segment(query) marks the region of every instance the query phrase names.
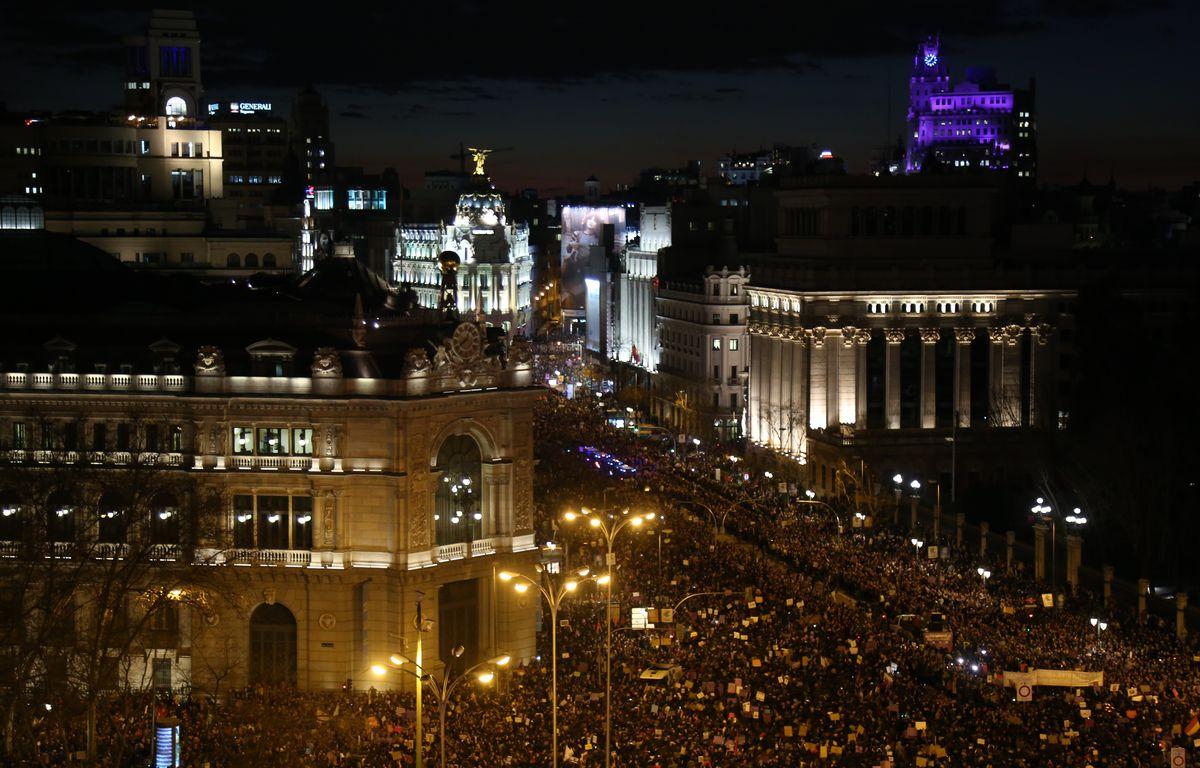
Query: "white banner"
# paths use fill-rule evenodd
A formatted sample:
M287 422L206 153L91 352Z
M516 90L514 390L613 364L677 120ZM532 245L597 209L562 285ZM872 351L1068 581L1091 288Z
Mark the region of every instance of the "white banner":
M1104 677L1103 671L1061 670L1033 669L1027 672L1003 671L1003 684L1018 687L1024 684L1031 686L1082 687L1097 685L1103 685Z

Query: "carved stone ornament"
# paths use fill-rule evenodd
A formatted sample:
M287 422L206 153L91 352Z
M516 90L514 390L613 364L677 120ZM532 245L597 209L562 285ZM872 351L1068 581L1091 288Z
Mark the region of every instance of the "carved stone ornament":
M1004 327L1005 342L1009 346L1015 346L1019 343L1025 332L1025 328L1017 324L1011 324Z
M197 351L197 356L194 366L195 374L199 376L225 376L225 366L221 350L214 346L202 346Z
M335 493L331 492L326 494L323 514L322 518L322 537L324 546L331 547L334 545L334 533L336 502L336 498Z
M901 328L890 328L884 330L885 340L887 344L900 344L904 341L906 334L905 330Z
M318 618L318 624L321 629L327 631L334 629L336 625L336 617L332 614L327 612L321 614Z
M851 348L854 344L855 335L858 329L852 326L846 326L841 329L842 344L844 348Z
M869 329L858 329L854 335L854 339L855 343L861 346L869 343L872 337L872 331Z
M936 328L922 328L920 331L920 337L923 344L936 344L940 338L940 331Z
M429 548L429 540L430 524L428 514L429 502L428 479L430 475L426 472L420 471L411 475L409 493L410 497L409 544L410 550L421 550Z
M263 590L262 596L264 602L268 605L274 605L276 601L276 592L275 588L271 587Z
M210 611L203 614L204 622L210 627L214 627L218 625L220 621L220 615L212 611Z
M422 373L429 370L431 366L427 350L421 348L408 350L405 357L405 370L409 373Z
M973 328L955 328L954 331L957 343L962 344L969 344L974 341L976 334L976 330Z
M827 330L825 327L818 326L811 329L810 334L811 343L813 347L818 349L823 348L825 341Z
M313 377L332 378L341 377L343 373L339 352L331 347L320 347L315 350L311 369Z
M515 367L527 367L532 363L533 357L533 353L532 348L528 340L523 337L518 336L511 341L508 351L508 364L510 368Z
M450 340L440 346L434 356L433 367L444 383L455 382L461 387L469 387L490 384L500 368L500 360L498 356L485 355L483 335L479 325L467 322L459 325L455 330Z
M514 494L514 517L513 521L515 533L520 534L533 530L532 521L533 506L532 489L532 461L523 458L516 461L516 470Z

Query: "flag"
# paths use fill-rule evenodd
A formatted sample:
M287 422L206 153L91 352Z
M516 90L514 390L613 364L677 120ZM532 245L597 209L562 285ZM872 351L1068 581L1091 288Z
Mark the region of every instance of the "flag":
M1194 715L1183 729L1184 733L1189 736L1193 736L1198 732L1200 732L1200 715Z

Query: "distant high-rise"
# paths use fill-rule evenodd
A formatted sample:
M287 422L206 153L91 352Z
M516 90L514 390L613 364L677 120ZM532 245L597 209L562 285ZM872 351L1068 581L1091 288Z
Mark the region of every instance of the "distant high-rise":
M299 92L293 101L291 118L292 122L291 130L292 150L300 164L301 171L306 183L310 185L327 181L332 178L334 167L334 146L330 135L328 107L320 94L310 85Z
M1036 119L1034 107L1035 84L1032 78L1026 91L998 83L990 68L969 68L963 82L954 83L940 54L940 40L930 36L919 44L912 65L905 160L905 173L934 170L967 171L1011 171L1024 180L1036 178Z
M145 116L167 116L177 118L194 118L198 116L203 94L200 55L200 37L194 16L191 11L156 10L152 14L145 35L125 38L126 62L124 86L125 105L131 114Z

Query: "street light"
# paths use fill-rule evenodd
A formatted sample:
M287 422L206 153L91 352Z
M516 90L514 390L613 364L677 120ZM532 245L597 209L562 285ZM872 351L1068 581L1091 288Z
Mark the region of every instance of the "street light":
M1035 505L1030 510L1041 520L1043 525L1047 519L1051 522L1052 542L1051 546L1052 552L1052 577L1051 582L1055 592L1057 588L1056 569L1056 520L1052 514L1052 507L1044 502L1044 497L1037 497ZM1041 559L1041 566L1044 570L1044 559ZM1042 530L1044 537L1044 527Z
M991 571L980 566L977 570L977 574L980 575L986 585L987 580L991 577L992 573Z
M603 535L606 545L606 563L610 575L606 583L607 593L605 622L606 626L606 674L605 713L605 767L609 768L611 761L611 666L612 644L612 619L611 614L613 580L610 576L614 572L615 558L612 546L617 535L628 526L639 528L646 522L653 520L656 516L654 512L630 515L627 508L620 517L613 516L610 520L606 521L586 508L580 508L587 518L589 526L597 530ZM571 521L579 518L577 516L567 519Z
M899 523L900 506L903 482L903 478L901 474L897 473L891 478L894 484L895 502L893 521L893 525L898 527Z
M919 557L920 550L924 544L923 540L914 537L910 539L910 543L914 546L915 550L915 556Z
M1090 623L1096 630L1097 642L1100 643L1100 636L1101 632L1106 631L1108 627L1108 623L1104 620L1093 617L1090 619Z
M445 665L445 672L440 682L416 662L399 653L393 653L388 660L389 666L395 670L407 673L418 680L433 683L430 687L439 706L439 743L440 755L439 764L441 768L446 767L446 719L449 697L457 685L477 671L483 670L473 677L481 684L490 684L495 678L494 669L508 664L511 660L511 654L504 653L469 667L459 677L452 679L449 674L450 664ZM461 644L452 649L453 659L461 658L465 649ZM370 669L378 676L383 676L388 670L381 665L377 664ZM413 669L407 667L411 664Z
M918 504L921 485L920 480L914 479L908 484L912 490L912 495L910 500L911 506L911 511L910 530L915 530L918 522Z
M547 586L523 574L506 571L497 572L497 577L503 582L511 582L515 592L522 595L532 586L538 590L549 605L551 622L552 684L552 768L558 768L557 731L558 698L557 693L557 643L558 611L563 600L569 595L577 591L580 585L589 581L593 581L600 585L611 583L608 575L591 575L588 567L575 570L572 577L555 581L549 578L549 574L539 564L536 569L546 577Z
M841 535L844 531L843 524L839 514L836 509L826 502L815 498L816 494L812 489L806 489L805 495L808 499L795 501L799 504L807 504L826 507L834 516L837 524L838 534Z

